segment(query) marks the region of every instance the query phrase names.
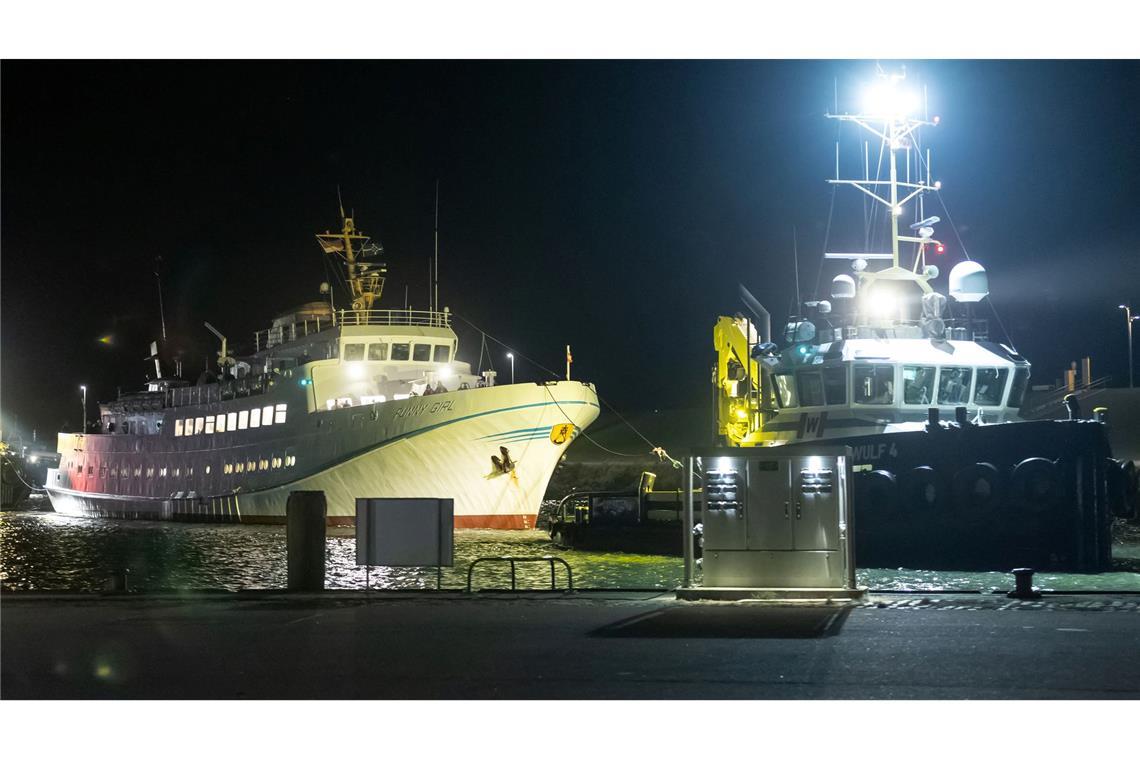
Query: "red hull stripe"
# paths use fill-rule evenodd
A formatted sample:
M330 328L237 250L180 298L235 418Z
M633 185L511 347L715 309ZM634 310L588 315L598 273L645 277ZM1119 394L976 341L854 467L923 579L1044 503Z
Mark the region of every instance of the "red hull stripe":
M533 529L536 524L536 515L511 514L509 515L468 515L456 516L454 522L456 528L467 529L494 529L517 530ZM266 516L242 515L241 522L252 524L284 524L285 516ZM326 523L330 526L354 526L355 518L351 516L332 516L327 518Z

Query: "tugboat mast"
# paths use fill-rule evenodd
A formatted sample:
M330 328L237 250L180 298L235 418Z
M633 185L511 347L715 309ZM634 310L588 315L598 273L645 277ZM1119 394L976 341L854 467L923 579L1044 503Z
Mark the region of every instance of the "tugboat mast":
M869 93L864 112L855 114L825 114L826 118L853 122L880 138L889 155L889 180L870 179L869 172L862 180L840 179L837 148L836 178L827 180L830 184L853 186L890 210L891 253L826 253L825 257L831 259L878 259L891 261L891 267L877 271L859 271L858 275L868 284L876 279L914 281L926 294L933 291L928 282L934 275L919 266L925 263L925 249L927 245L942 245L932 237L933 229L924 223L933 223L937 219L923 220L918 237L900 235L898 225L906 203L925 192L939 190L940 183L929 184L929 168L926 181L911 182L908 174L907 181L899 181L896 151L911 149L911 136L919 127L938 125L938 116L931 120L912 118L909 114L918 106L917 99L902 91L899 85L905 78L905 68L902 72L889 75L880 71L880 81ZM913 269L904 268L900 262L899 242L915 243L917 248ZM900 187L908 193L900 199Z

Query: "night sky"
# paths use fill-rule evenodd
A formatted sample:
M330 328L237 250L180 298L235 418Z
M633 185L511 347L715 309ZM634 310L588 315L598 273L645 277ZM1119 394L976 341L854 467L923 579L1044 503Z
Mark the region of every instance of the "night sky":
M4 62L1 69L2 397L4 421L48 435L78 426L81 382L91 387L91 402L140 387L151 367L144 359L160 331L154 259L160 256L170 354L182 350L187 378L195 381L216 345L203 319L223 330L241 354L275 314L317 296L326 270L313 234L338 225L337 186L360 227L385 245L389 274L382 308L415 307L426 308L435 182L440 184L440 287L443 304L539 363L560 372L565 344L573 346L575 377L593 380L604 398L624 411L705 404L716 315L737 312L736 285L744 282L777 317L786 313L793 289L792 230L796 228L805 298L816 283L831 197L836 124L824 119L838 81L840 110L856 110L861 86L874 78L874 62L123 62ZM1128 382L1122 301L1140 305L1140 271L1132 183L1140 172L1140 66L1135 62L918 62L908 62L909 82L926 85L941 126L926 132L937 180L967 250L990 270L992 300L1015 345L1034 365L1035 382L1053 382L1069 361L1091 354L1094 374ZM862 239L856 190L839 191L829 247L843 250ZM460 359L477 363L479 334L460 321ZM957 239L944 224L945 273L963 254ZM844 130L844 166L854 172L860 136ZM544 373L520 359L519 379L540 379ZM819 295L846 264L829 261ZM492 343L496 368L506 370L505 349Z

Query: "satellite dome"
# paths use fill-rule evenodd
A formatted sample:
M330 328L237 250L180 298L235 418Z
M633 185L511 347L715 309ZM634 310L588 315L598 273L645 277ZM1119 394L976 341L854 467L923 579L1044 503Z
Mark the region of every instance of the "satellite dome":
M831 303L826 300L822 300L817 303L818 313L825 315L831 313L832 309Z
M856 292L856 288L854 280L851 276L844 274L840 274L833 279L831 287L831 295L832 299L850 299L855 297Z
M814 323L803 319L802 321L790 322L785 326L784 335L787 342L792 343L800 343L809 342L815 338L816 330Z
M988 295L988 278L984 267L975 261L963 261L953 267L949 275L949 295L959 302L970 303L979 302Z

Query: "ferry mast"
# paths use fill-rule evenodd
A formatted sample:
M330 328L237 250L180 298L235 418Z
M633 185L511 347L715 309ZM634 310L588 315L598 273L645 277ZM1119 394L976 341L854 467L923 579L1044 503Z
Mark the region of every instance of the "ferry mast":
M905 71L890 75L880 72L880 80L871 90L863 112L855 114L824 114L827 118L854 123L878 137L889 155L889 180L871 179L867 160L863 179L844 179L840 177L839 147L836 143L836 177L828 180L828 184L853 186L889 209L891 248L890 253L825 253L826 259L867 260L889 260L892 264L888 268L876 271L855 270L866 286L877 280L901 280L915 282L925 294L933 291L928 281L937 275L937 270L925 267L925 250L928 245L942 246L941 242L933 238L933 224L940 220L936 217L924 219L911 227L918 229L918 236L899 234L899 222L906 204L923 193L940 189L941 182L931 182L929 154L925 163L925 180L911 181L909 175L904 182L898 178L897 151L911 151L912 137L920 127L938 125L938 116L931 120L914 118L910 114L918 107L917 98L902 89L900 83L905 80ZM914 266L910 270L900 264L899 242L917 244Z
M368 311L372 309L374 302L380 298L385 279L386 265L364 260L373 258L383 251L382 246L371 242L369 236L363 234L355 226L353 216L346 216L341 207L342 228L339 233L327 232L316 235L317 241L325 253L343 256L347 274L347 285L351 299L351 308L355 311Z

